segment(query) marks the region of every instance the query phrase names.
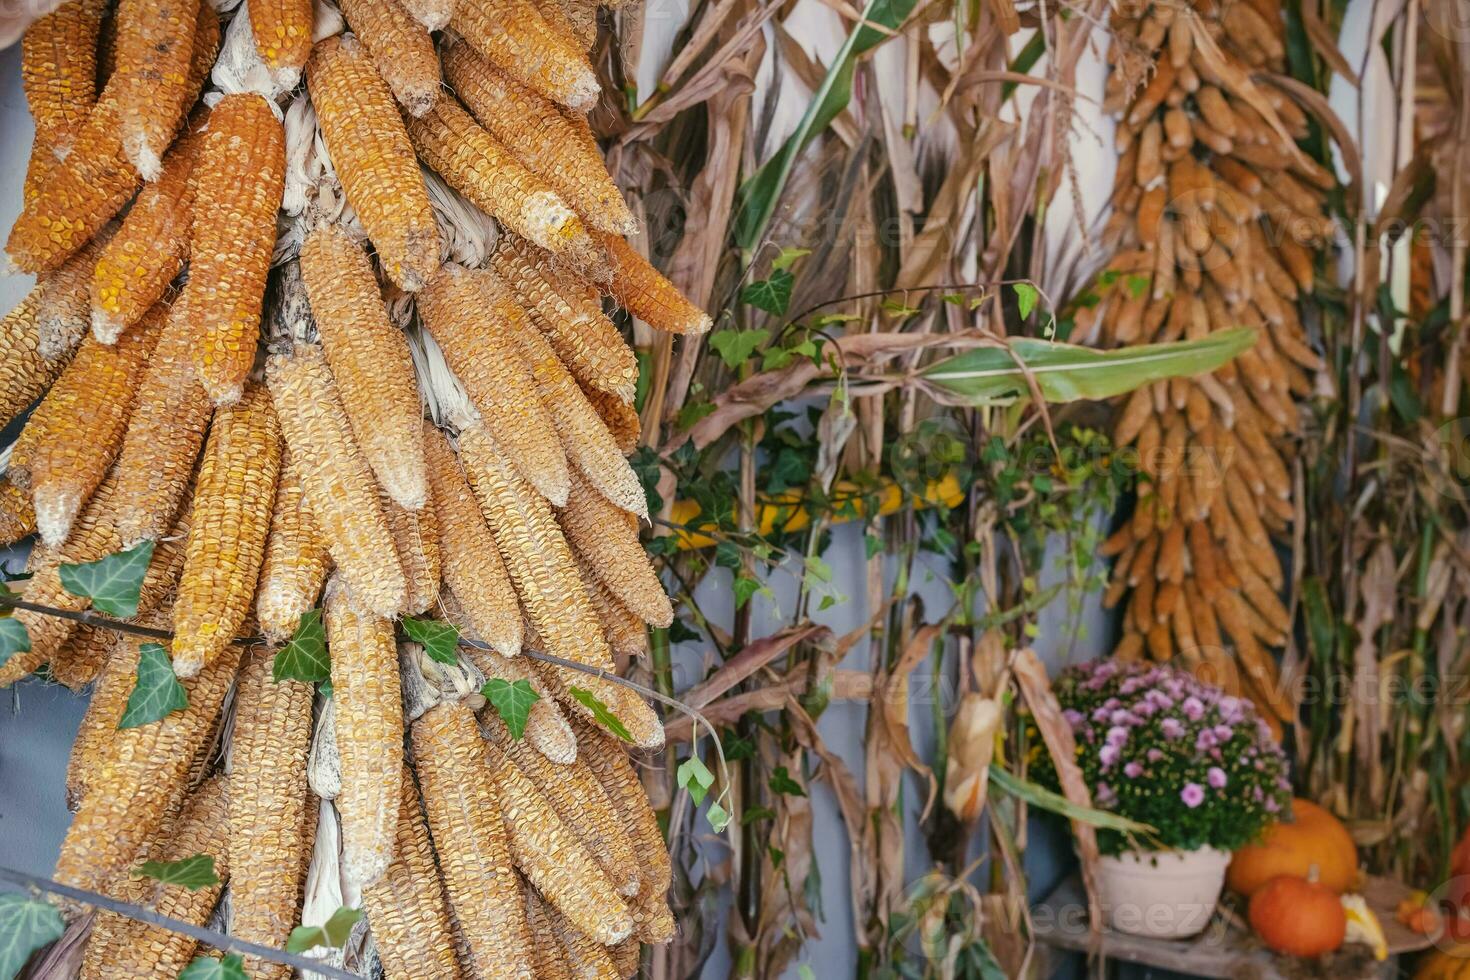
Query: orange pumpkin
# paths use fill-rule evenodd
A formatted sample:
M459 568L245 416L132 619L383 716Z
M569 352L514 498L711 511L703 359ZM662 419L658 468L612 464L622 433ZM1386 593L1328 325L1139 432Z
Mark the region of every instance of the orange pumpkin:
M1256 890L1249 900L1248 913L1250 924L1265 945L1276 952L1296 957L1317 957L1338 949L1343 943L1347 928L1347 919L1339 894L1329 887L1298 877L1283 875L1274 878Z
M1317 882L1339 894L1353 890L1358 876L1358 864L1355 844L1344 825L1326 809L1307 800L1297 799L1292 802L1293 821L1274 824L1267 828L1260 843L1245 846L1235 852L1227 873L1227 886L1233 891L1248 897L1273 877L1287 875L1305 879L1314 877Z

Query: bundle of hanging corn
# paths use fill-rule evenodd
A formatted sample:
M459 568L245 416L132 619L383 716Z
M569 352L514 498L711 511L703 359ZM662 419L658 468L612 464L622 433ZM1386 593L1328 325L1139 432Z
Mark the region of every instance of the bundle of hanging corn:
M632 689L611 679L615 657L645 653L645 623L668 625L672 607L638 540L645 493L624 456L638 439L635 358L602 304L605 296L655 328L688 333L710 324L622 238L634 225L584 116L600 91L586 54L597 8L574 0L343 0L340 10L303 0L258 0L222 16L201 0L69 0L25 34L22 70L38 133L8 257L39 284L4 320L0 410L8 421L36 403L11 451L0 495L6 541L34 534L25 602L78 613L93 605L157 630L158 641L29 609L16 611L0 686L42 668L63 685L96 688L73 751L66 791L76 814L54 874L64 884L157 906L198 925L220 909L231 936L276 948L322 902L365 907L368 942L389 976L626 976L636 970L641 945L670 939L669 859L626 747L660 747L661 720ZM194 939L106 914L93 926L83 976L175 976L195 951ZM197 851L213 858L219 884L187 894L130 874L143 860L175 861ZM135 581L136 599L99 601L98 570ZM285 966L259 961L251 976L285 975Z
M1297 298L1313 289L1315 252L1333 229L1323 205L1334 176L1299 151L1294 141L1307 133L1308 121L1297 104L1262 78L1283 66L1284 32L1279 4L1269 0L1194 0L1130 6L1114 18L1107 105L1118 114L1119 165L1108 237L1118 250L1096 288L1099 302L1083 314L1095 342L1107 346L1174 340L1244 325L1258 333L1254 347L1212 375L1162 382L1138 389L1123 405L1114 430L1116 445L1135 448L1140 471L1136 505L1103 550L1117 559L1107 603L1127 599L1119 658L1180 659L1198 673L1254 700L1276 727L1295 718L1293 698L1282 686L1271 649L1283 645L1291 620L1279 594L1286 580L1272 540L1284 534L1293 516L1292 453L1300 419L1296 400L1307 395L1322 364L1299 322Z

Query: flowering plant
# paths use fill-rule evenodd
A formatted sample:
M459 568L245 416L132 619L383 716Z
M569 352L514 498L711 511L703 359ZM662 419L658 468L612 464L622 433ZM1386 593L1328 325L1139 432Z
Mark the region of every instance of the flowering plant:
M1053 686L1077 745L1077 761L1093 797L1094 806L1157 828L1147 845L1191 851L1208 845L1228 852L1254 840L1263 828L1289 809L1291 793L1286 758L1249 701L1229 695L1179 669L1105 659L1066 669ZM1116 854L1143 844L1116 831L1100 830L1098 840L1103 854ZM1040 752L1035 763L1036 776L1045 786L1060 788L1048 753Z

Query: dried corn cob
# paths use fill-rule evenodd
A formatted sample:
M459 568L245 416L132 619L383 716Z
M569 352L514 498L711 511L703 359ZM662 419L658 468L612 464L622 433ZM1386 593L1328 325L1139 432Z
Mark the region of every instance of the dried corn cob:
M631 761L618 741L582 719L572 718L572 725L581 748L578 757L585 760L621 813L623 822L633 840L634 846L644 863L641 878L644 888L640 890L663 897L672 881L672 866L658 821Z
M0 477L0 545L9 546L34 533L36 528L34 512L29 495L17 486L7 477Z
M602 581L585 560L579 560L579 568L583 581L609 644L616 656L623 657L640 657L648 654L648 640L645 622L628 608Z
M423 507L426 490L422 442L422 412L409 346L402 332L389 321L368 257L338 225L323 225L308 236L300 251L301 271L326 356L358 444L383 489L398 504L412 511Z
M557 516L562 530L574 551L618 599L643 620L657 627L667 627L673 620L672 607L660 581L640 543L636 526L629 523L627 512L619 510L589 483L579 469L573 468L571 489L566 506L560 509Z
M667 943L674 938L677 927L663 891L643 890L630 904L630 911L635 923L634 936L645 944L656 945Z
M539 697L531 706L523 735L525 742L551 762L562 764L570 763L577 758L577 746L572 730L553 697L545 688L538 674L523 661L512 661L491 651L466 648L464 652L479 671L488 678L498 678L511 685L524 679ZM451 621L459 621L448 609L447 614ZM454 601L451 593L446 606Z
M229 820L229 861L231 872L231 936L267 946L282 947L297 920L298 902L306 858L302 830L307 792L306 759L311 737L313 691L310 685L290 680L275 681L272 676L273 652L264 646L247 654L236 688L234 718L230 746L231 794ZM290 969L256 960L248 966L252 977L289 977Z
M119 638L100 674L72 745L66 776L66 795L68 808L74 811L80 806L90 782L102 768L111 750L115 732L135 684L142 637L108 633Z
M146 180L158 179L161 167L160 159L194 95L189 89L189 70L193 37L199 9L196 0L120 0L115 16L115 66L110 87L116 84L121 142L127 159Z
M564 200L577 210L591 226L619 235L635 232L637 224L606 168L594 138L589 148L584 118L565 115L559 108L476 53L468 44L455 44L444 53L444 69L447 81L483 127L529 170L544 177Z
M528 0L468 0L456 6L449 25L483 56L513 78L546 98L578 111L588 111L600 95L600 85L585 55L570 39L560 36L541 16Z
M469 971L483 977L530 978L532 974L531 940L517 877L511 865L507 828L502 818L500 792L485 759L485 748L471 710L461 702L441 702L431 708L412 724L412 747L429 829L439 858L447 896L470 952Z
M355 34L367 50L378 72L400 104L414 117L424 115L439 97L441 82L439 61L430 32L396 0L342 0L341 10Z
M76 351L82 338L86 335L90 320L89 288L93 268L104 247L109 244L116 227L109 225L100 231L89 243L41 281L42 296L37 312L37 331L41 356L52 359L65 357Z
M325 541L305 500L293 458L288 449L283 455L260 578L256 588L255 612L263 633L274 643L285 642L298 626L301 616L316 605L330 569L330 558Z
M446 980L459 980L464 974L455 954L449 910L413 775L404 767L393 860L383 878L362 892L369 922L388 980L404 980L427 975Z
M538 980L569 980L572 976L567 959L551 923L551 911L531 886L522 881L527 921L533 940L533 950L535 974Z
M656 329L678 334L701 333L709 330L712 324L710 317L684 297L682 293L624 240L616 236L594 231L612 269L612 280L608 292L618 303L632 314Z
M267 274L276 236L275 216L284 192L284 134L269 102L257 94L227 95L213 108L192 180L196 189L190 276L184 297L200 327L194 365L200 382L217 406L235 401L254 362Z
M277 80L278 87L284 91L294 88L313 49L313 28L314 14L312 0L253 0L249 4L249 18L256 49L265 65Z
M8 423L44 394L70 361L69 357L47 359L40 354L36 317L45 286L36 286L0 322L0 416Z
M583 393L611 434L619 451L626 455L634 454L641 437L641 420L633 402L608 392L582 387Z
M49 665L50 676L59 684L78 692L97 678L117 643L119 634L110 629L82 624L77 627L67 641L53 657Z
M455 5L455 0L402 0L402 5L416 21L429 31L437 31L449 24Z
M418 297L418 309L425 327L442 349L447 362L494 433L524 475L544 496L564 501L568 484L567 462L547 407L537 396L534 379L508 332L517 326L502 319L507 306L498 303L493 317L485 317L485 302L478 275L453 264L445 264Z
M402 288L411 291L422 288L439 264L440 245L437 226L411 144L389 90L356 38L329 38L316 47L307 71L308 85L323 136L348 199L372 241L387 275Z
M584 51L590 51L597 42L597 9L599 5L595 0L561 0L560 4L562 15L565 19L579 48Z
M381 878L392 859L401 791L403 714L393 624L359 605L343 580L334 576L326 589L325 620L331 664L337 747L341 758L342 788L334 802L342 818L343 870L352 880L366 886Z
M191 677L218 655L246 623L265 550L280 463L280 428L267 391L252 385L237 404L219 412L211 428L201 463L183 572L174 610L173 663L179 677Z
M202 386L193 378L192 351L197 335L187 299L181 298L167 314L167 321L142 376L118 459L116 522L124 544L130 547L142 539L155 539L167 530L192 477L214 408Z
M641 945L635 935L614 946L607 948L612 960L616 975L624 980L630 980L638 975L640 967L641 951Z
M59 158L68 152L73 137L96 100L97 72L97 43L107 5L103 0L69 0L37 19L26 30L21 41L21 78L28 105L35 124L36 147Z
M545 686L572 716L580 717L601 726L605 724L583 699L587 694L598 700L626 730L632 744L641 748L656 749L663 747L665 736L660 718L635 691L609 678L557 665L537 663L536 668Z
M320 348L299 346L292 355L274 355L267 361L267 377L285 439L297 468L304 496L334 562L359 601L384 618L397 615L405 605L407 590L405 576L394 551L392 536L370 471L353 441L350 426Z
M579 980L609 980L617 976L617 971L607 947L594 941L569 922L563 914L553 906L547 906L546 910L552 930L563 957L568 966L570 976Z
M428 505L418 511L409 511L389 499L385 492L381 501L395 544L395 549L407 581L408 589L404 613L411 615L419 615L430 609L437 603L442 571L438 518L434 508Z
M53 546L65 539L80 509L103 478L120 449L138 381L160 333L165 311L159 309L115 346L102 345L90 337L27 422L11 453L11 477L30 489L42 539Z

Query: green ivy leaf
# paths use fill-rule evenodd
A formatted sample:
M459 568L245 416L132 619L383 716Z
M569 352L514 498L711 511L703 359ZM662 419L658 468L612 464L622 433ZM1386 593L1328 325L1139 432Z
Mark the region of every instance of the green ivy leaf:
M676 618L668 629L668 636L670 643L677 643L702 640L702 634L685 623L682 619Z
M517 679L512 683L500 678L491 678L482 686L481 693L493 705L515 740L521 739L528 720L530 709L540 697L532 688L526 679Z
M0 617L0 666L4 665L14 654L27 652L31 651L31 642L26 626L12 616Z
M1019 316L1024 320L1029 317L1037 305L1039 293L1037 287L1030 283L1014 283L1012 288L1017 300Z
M761 589L760 581L752 577L743 575L736 577L733 583L733 589L736 601L736 610L743 608L753 595Z
M180 886L192 891L218 884L220 880L215 870L214 857L204 854L197 854L187 858L171 862L147 861L133 870L133 878L152 878L163 884Z
M138 727L158 721L175 711L182 710L188 706L188 693L176 677L169 655L163 646L157 643L145 643L140 648L140 657L135 686L129 697L125 710L117 725L118 730Z
M678 786L687 790L696 806L703 802L714 780L714 776L697 755L692 755L678 767L676 774Z
M876 555L882 551L883 546L883 542L881 538L874 534L869 533L864 535L865 554L865 558L870 560Z
M360 909L341 907L323 925L315 926L301 925L292 930L287 941L286 950L291 953L300 953L319 946L334 948L341 948L346 942L354 925L364 915Z
M2 893L0 897L0 980L12 980L35 951L59 938L64 931L65 926L59 911L47 902L30 899L19 893Z
M458 661L458 643L461 631L455 626L445 621L405 617L401 620L404 631L410 639L423 645L426 652L432 660L449 665L455 665Z
M777 270L789 270L797 260L811 253L811 249L801 248L782 248L779 254L772 262L772 269Z
M243 968L242 956L233 954L219 959L212 956L202 955L195 957L179 975L177 980L249 980Z
M317 608L303 613L290 640L274 657L272 673L274 681L293 680L308 683L319 683L330 680L330 660L326 645L321 609Z
M726 329L713 332L708 336L707 343L710 348L717 352L726 366L732 369L737 368L753 354L769 338L769 330L762 328L747 330Z
M1139 274L1131 274L1125 278L1125 285L1131 296L1135 299L1140 298L1149 287L1150 283L1150 279L1146 276Z
M625 742L632 742L632 735L626 727L607 706L590 691L571 685L569 692L573 698L591 711L597 723Z
M730 814L717 802L712 801L706 812L706 818L712 829L717 833L723 832L730 822Z
M759 821L772 819L776 816L775 811L767 807L758 806L749 808L743 811L741 819L741 826L747 826Z
M806 793L802 786L792 778L786 766L776 766L768 779L768 785L772 792L784 795L799 796L805 797Z
M106 556L96 561L76 564L62 563L59 567L60 581L64 588L74 595L90 598L94 609L107 615L125 619L136 616L141 586L153 554L154 541L146 540L132 548Z
M768 279L751 281L742 290L738 299L774 315L781 316L787 312L794 283L794 275L786 269L775 268Z

